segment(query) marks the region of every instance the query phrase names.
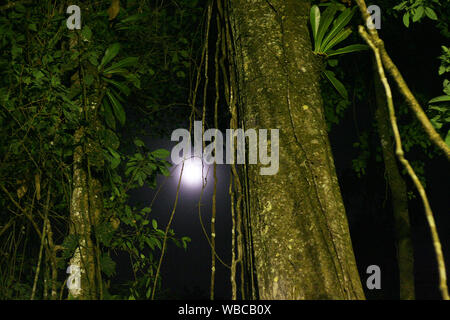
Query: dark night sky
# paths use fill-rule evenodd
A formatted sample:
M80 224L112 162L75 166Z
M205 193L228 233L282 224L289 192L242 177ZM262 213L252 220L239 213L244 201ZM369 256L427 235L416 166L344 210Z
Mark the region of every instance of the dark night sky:
M211 254L209 244L203 233L199 219L198 204L202 191L201 176L198 176L199 182L194 184L182 179L177 207L172 226L178 236L189 236L192 240L186 251L171 244L168 248L162 268L163 287L168 288L171 296L187 298L209 298L209 293ZM229 165L217 165L217 175L218 179L217 192L216 241L216 248L222 260L229 264L231 257L231 226L229 189ZM180 172L180 166L172 169L171 177L158 177L158 187L162 185L152 209L152 216L157 219L159 224L165 226L169 218L173 208ZM202 196L202 218L209 237L210 235L209 227L212 209L213 181L213 170L211 165L208 175L208 181ZM216 260L216 298L230 298L231 287L229 281L229 270ZM147 203L151 202L157 191L145 187L133 193L132 200ZM147 145L150 149L163 148L170 150L176 143L169 140L151 140ZM188 174L191 168L185 167L183 175Z

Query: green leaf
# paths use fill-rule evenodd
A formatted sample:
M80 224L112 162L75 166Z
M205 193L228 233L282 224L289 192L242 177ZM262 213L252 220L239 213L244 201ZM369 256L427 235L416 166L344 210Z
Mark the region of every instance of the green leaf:
M163 159L167 158L170 154L170 152L168 150L164 149L157 149L151 153L154 157L158 158Z
M411 13L407 12L403 15L403 22L406 27L409 27L409 22L410 24L409 17L410 19L410 14Z
M93 66L98 66L98 62L97 57L95 53L91 53L91 55L89 55L88 60Z
M111 169L113 169L117 168L121 161L120 154L119 155L116 151L109 147L107 147L112 156L113 157L109 157L109 160L111 164Z
M99 66L99 69L103 68L106 64L110 62L118 53L120 49L120 44L118 43L113 43L115 44L110 45L106 51L104 56Z
M327 53L328 57L354 52L361 51L369 49L369 46L361 44L353 44L355 45L351 45L332 51L329 52L331 53Z
M78 246L79 242L79 236L73 234L69 234L64 240L62 244L63 249L62 258L65 259L70 258L73 254Z
M321 50L325 47L329 48L330 49L334 47L338 42L335 43L335 38L336 40L337 36L344 28L350 21L354 14L357 7L352 8L354 9L347 9L342 12L334 22L332 26L331 30L324 39L321 45ZM326 50L322 51L326 53Z
M98 240L100 242L106 246L109 246L113 237L114 233L114 229L112 227L110 223L105 222L100 224L95 228L96 237Z
M140 211L143 213L150 213L151 211L151 207L145 207Z
M136 21L143 18L144 17L146 16L143 14L135 14L121 20L120 23L126 23Z
M104 74L112 75L114 74L118 74L124 76L124 77L129 74L129 71L127 69L121 68L116 68L118 69L114 69L107 71L109 72L104 72Z
M126 118L124 110L122 105L117 98L112 92L111 90L107 90L106 93L111 102L113 108L114 114L119 121L122 126L125 124Z
M429 18L433 20L437 20L438 19L437 15L433 9L428 7L425 8L425 13Z
M400 3L400 4L393 7L394 10L401 10L405 8L407 4L407 1L404 1Z
M153 238L149 238L147 237L146 236L145 241L150 248L150 249L154 250L155 245L153 241L152 242Z
M329 66L334 67L338 65L338 60L336 59L330 59L328 60L327 61Z
M33 31L37 31L37 27L36 24L32 23L28 25L28 28Z
M37 70L33 71L33 76L38 80L39 80L45 77L45 76L40 70Z
M92 35L92 31L88 26L84 26L81 33L83 41L84 40L90 41L89 40L91 39Z
M157 222L154 218L152 221L152 225L154 229L157 229L158 225L157 226Z
M318 52L322 52L324 51L320 51L322 44L322 40L326 33L326 32L330 25L337 10L336 6L334 5L330 5L324 12L321 19L318 29L317 38L315 44L315 49L314 51Z
M108 99L103 99L104 113L104 117L107 125L111 128L115 130L116 129L116 125L114 116L112 111L111 106L107 100Z
M87 86L91 86L94 81L94 78L92 74L87 74L84 79L85 85Z
M170 174L169 170L165 167L160 167L160 170L163 175L167 177L171 175Z
M156 238L154 238L154 241L159 249L161 250L162 249L161 242ZM161 230L157 230L160 235L163 236L164 236L164 232Z
M107 147L110 152L114 158L119 159L120 159L120 154L110 147Z
M425 11L423 6L419 7L415 10L413 18L412 17L413 22L416 22L421 19Z
M116 134L111 130L110 129L100 130L100 135L101 143L106 147L112 148L113 150L117 150L120 144L120 141Z
M184 249L186 250L187 248L187 243L191 242L191 238L190 238L186 236L185 236L181 238L182 244Z
M120 61L113 64L109 67L104 69L104 73L106 73L107 74L116 69L126 68L128 67L137 65L138 61L138 58L136 57L127 57L127 58L120 60Z
M327 51L339 43L345 40L352 32L353 31L349 28L342 30L338 34L325 46L326 47L321 49L323 50L322 52L326 53Z
M140 81L138 77L134 74L132 74L128 73L123 75L128 81L132 82L135 87L139 89L140 89Z
M144 147L145 145L143 141L137 138L135 139L134 140L134 144L139 147Z
M113 276L115 273L116 264L109 255L110 254L105 253L104 252L100 258L100 260L101 270L109 277Z
M326 70L325 69L324 73L327 78L335 88L342 97L346 99L348 98L348 95L347 90L346 90L344 85L337 79L332 71Z
M11 52L13 59L17 58L18 56L22 54L22 48L15 45L13 45L11 49Z
M450 96L448 95L442 95L444 96L439 96L432 99L427 103L449 102L450 102Z
M430 120L430 121L432 124L436 129L440 129L441 128L443 124L438 121L439 120L439 116L437 116L431 119Z
M130 90L124 83L118 82L117 81L105 78L103 78L104 81L112 84L127 96L130 94Z
M320 10L317 5L313 5L311 8L310 13L310 21L313 34L314 42L316 42L318 29L320 22Z

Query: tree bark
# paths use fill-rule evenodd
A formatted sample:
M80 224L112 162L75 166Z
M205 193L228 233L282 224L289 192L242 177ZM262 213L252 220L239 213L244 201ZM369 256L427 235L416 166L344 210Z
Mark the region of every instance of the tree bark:
M327 133L319 84L322 61L313 54L308 27L310 2L306 0L279 0L267 1L245 0L231 0L231 20L235 45L241 113L245 128L265 129L278 128L280 135L279 149L280 161L279 171L276 175L264 176L259 174L260 165L248 165L249 193L253 243L259 295L261 299L365 299L357 269L344 208Z
M96 299L95 263L95 249L93 245L91 237L92 231L92 221L89 210L89 194L88 179L84 165L85 154L82 145L78 145L74 150L73 188L70 212L70 233L79 236L79 245L76 249L74 254L70 261L70 265L78 267L81 273L81 284L80 288L74 288L69 290L71 297L77 299ZM84 128L82 127L75 132L75 143L80 144L84 134Z
M399 273L400 291L400 299L405 300L415 300L414 270L414 254L411 236L406 183L401 175L396 161L390 127L384 90L375 67L374 68L376 104L377 105L375 115L383 156L385 168L391 193L397 245L397 256Z
M99 90L87 93L83 82L85 76L82 65L78 65L78 71L72 78L72 86L80 86L84 95L80 100L80 112L90 126L86 127L81 126L75 131L74 140L76 146L73 153L73 171L72 180L73 188L71 197L69 234L78 236L78 245L70 261L70 265L79 269L81 274L80 288L69 288L69 294L72 298L81 300L90 299L96 299L102 296L101 275L99 269L99 248L94 245L93 236L94 227L99 220L103 206L101 195L102 190L100 181L91 176L92 162L96 162L97 167L101 167L101 151L98 142L88 136L87 132L96 133L100 130L100 124L97 115L101 95ZM76 40L74 37L69 44L71 50L76 50Z

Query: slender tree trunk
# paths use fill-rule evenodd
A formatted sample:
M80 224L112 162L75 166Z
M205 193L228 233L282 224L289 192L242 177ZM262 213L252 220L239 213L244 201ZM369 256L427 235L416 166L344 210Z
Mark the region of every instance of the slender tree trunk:
M84 165L85 154L82 145L75 147L74 156L73 183L73 188L70 213L70 233L79 236L79 245L76 249L74 255L70 261L70 265L78 268L81 273L81 284L80 288L74 288L70 290L71 296L76 299L92 299L96 297L95 288L95 251L91 237L92 229L91 219L89 213L89 196L88 179ZM75 143L80 144L84 134L84 128L79 128L75 134Z
M250 166L248 172L253 243L259 295L261 299L365 299L355 261L349 230L326 129L319 83L322 61L312 53L308 26L310 1L304 0L231 0L231 18L235 47L241 114L246 128L278 128L280 132L279 152L280 156L279 172L275 175L265 176L259 174L260 165Z
M395 224L397 247L397 256L399 273L400 291L400 299L405 300L415 300L414 271L414 259L409 217L407 191L406 184L400 173L395 156L388 115L384 90L375 68L374 74L376 101L377 106L375 114L385 167L391 192L393 213Z
M102 167L98 155L102 155L98 142L87 136L87 129L92 134L98 132L101 126L97 117L100 95L99 90L87 93L83 82L85 77L83 66L79 65L78 71L72 78L72 86L80 86L83 93L80 102L80 111L90 127L81 126L75 131L74 138L75 146L73 154L73 174L72 179L73 187L70 210L70 233L77 236L79 245L70 261L70 265L81 271L81 287L69 289L70 295L76 299L96 299L102 296L101 287L101 277L99 269L99 248L94 245L93 238L93 230L100 217L103 205L101 197L101 183L91 175L91 161L95 160L97 167ZM71 50L75 50L76 44L76 39L72 39L70 43Z

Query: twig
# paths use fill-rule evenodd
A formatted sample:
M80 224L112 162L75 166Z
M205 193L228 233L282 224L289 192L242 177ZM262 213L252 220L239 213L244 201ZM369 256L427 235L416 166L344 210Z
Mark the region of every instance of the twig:
M34 300L35 295L36 291L37 282L40 270L41 265L42 255L44 244L46 234L47 226L48 207L49 203L50 195L50 187L49 187L47 195L46 208L43 227L41 235L41 241L39 254L37 266L33 284L32 292L30 300Z
M181 180L184 168L184 161L183 163L177 187L176 196L175 200L174 207L171 213L168 224L167 224L164 236L162 249L161 250L161 254L158 265L154 280L151 298L153 301L155 293L157 285L157 282L159 274L166 248L168 235L170 228L176 209L178 202L179 192L180 190Z

